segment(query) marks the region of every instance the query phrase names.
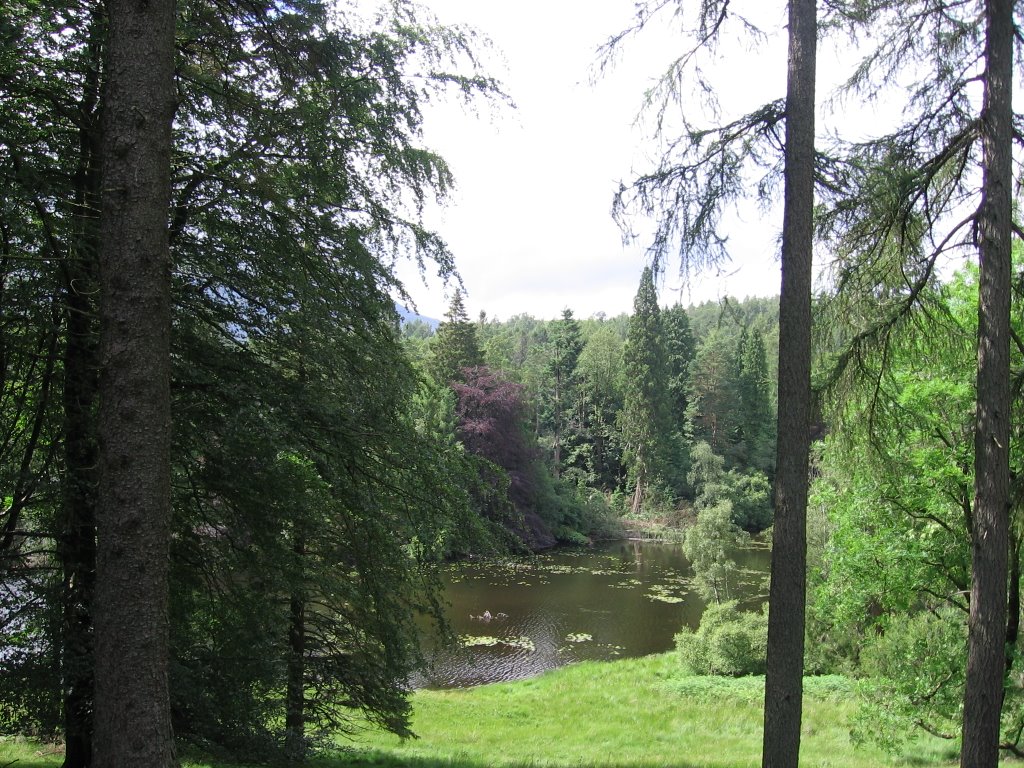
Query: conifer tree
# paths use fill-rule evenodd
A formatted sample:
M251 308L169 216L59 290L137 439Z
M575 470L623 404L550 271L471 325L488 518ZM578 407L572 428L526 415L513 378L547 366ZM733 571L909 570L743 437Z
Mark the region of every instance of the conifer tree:
M439 325L431 346L431 357L428 368L436 382L443 385L464 381L463 369L483 365L483 356L478 341L476 325L469 320L464 304L461 289L455 289L444 321Z
M764 341L760 331L755 328L748 331L744 329L737 349L739 368L738 385L741 416L740 430L745 462L748 466L762 471L769 470L773 462L774 444L771 422L772 415L769 391L769 381Z
M739 366L737 340L722 328L715 328L700 344L691 367L688 409L688 417L693 439L706 441L715 453L729 459L731 465L737 464L742 419L739 388Z
M561 474L563 459L563 443L570 427L575 410L576 369L583 346L579 324L570 308L563 311L562 317L552 323L549 340L550 356L547 368L551 381L549 391L550 411L553 433L553 472L556 478Z
M691 328L688 314L682 305L678 304L662 311L666 357L669 445L666 461L666 481L678 497L691 495L692 489L687 478L690 470L690 440L687 417L690 389L690 373L696 349L696 342Z
M171 329L170 260L167 223L170 209L174 64L175 3L171 0L142 4L117 0L108 4L110 31L106 64L109 69L103 110L101 242L99 262L102 292L98 425L99 495L96 525L94 752L92 766L169 768L175 763L169 688L169 550L171 538Z
M625 388L623 409L620 414L620 424L624 449L624 461L629 471L629 481L633 488L631 512L636 515L643 509L650 487L660 479L663 471L668 420L668 397L663 330L652 268L645 266L635 300L624 350Z

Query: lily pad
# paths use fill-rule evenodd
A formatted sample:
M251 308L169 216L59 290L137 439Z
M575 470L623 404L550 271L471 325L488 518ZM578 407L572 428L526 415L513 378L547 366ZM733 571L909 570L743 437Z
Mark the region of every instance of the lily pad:
M649 592L645 593L645 597L652 600L672 604L684 602L684 597L672 591L668 586L662 585L653 585Z
M570 643L581 643L593 641L593 635L586 633L571 633L566 636L565 640Z
M507 646L524 650L530 652L535 651L535 646L533 642L529 637L523 636L504 637L461 635L459 639L461 644L465 647L486 647Z

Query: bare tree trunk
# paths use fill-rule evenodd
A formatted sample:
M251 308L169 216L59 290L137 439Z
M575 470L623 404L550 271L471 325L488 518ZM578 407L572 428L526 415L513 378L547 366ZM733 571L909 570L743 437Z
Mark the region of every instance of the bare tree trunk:
M816 0L789 0L789 55L786 112L785 187L780 308L779 387L774 531L772 552L762 765L766 768L797 768L799 760L804 642L806 574L806 517L808 489L810 406L812 242L816 55Z
M171 133L175 94L173 76L175 16L174 0L107 0L110 29L103 113L103 190L101 220L101 358L99 417L99 488L97 570L95 598L95 709L94 764L106 768L164 768L175 764L168 689L168 577L170 514L170 273L168 239Z
M95 521L97 498L96 464L97 460L95 405L97 382L97 333L93 317L95 306L91 294L95 288L95 275L86 276L85 264L90 257L83 256L82 261L69 270L77 276L70 280L66 297L68 308L67 338L64 356L65 383L64 388L64 450L66 473L62 497L62 518L57 550L63 573L61 600L62 673L65 749L64 768L87 768L91 763L93 692L93 634L92 609L96 561Z
M995 767L998 761L1005 661L1009 495L1010 377L1011 199L1012 178L1011 155L1012 128L1013 0L986 0L985 88L982 115L983 174L981 206L979 211L980 255L977 397L975 437L975 500L972 531L972 572L968 655L964 701L961 764L963 768Z
M99 230L98 213L101 207L99 110L102 51L106 25L104 9L96 5L91 16L86 78L80 107L79 162L75 177L75 230L72 251L64 266L67 337L64 352L64 455L66 471L62 502L62 521L58 550L63 572L62 595L62 672L65 750L64 768L88 768L92 763L93 708L94 704L93 604L96 564L97 466L98 456L96 410L99 362L97 313Z
M305 653L306 649L305 596L297 588L290 597L289 616L289 652L287 664L286 698L285 703L285 750L288 761L301 762L305 755ZM304 539L300 536L292 548L300 564L305 555Z

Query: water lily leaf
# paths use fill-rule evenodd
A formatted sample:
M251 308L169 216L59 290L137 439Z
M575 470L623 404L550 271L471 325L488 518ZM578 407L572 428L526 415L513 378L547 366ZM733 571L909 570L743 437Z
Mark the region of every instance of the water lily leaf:
M593 641L593 636L588 633L570 633L566 636L565 640L570 643L581 643Z
M459 639L463 647L486 647L507 646L524 650L530 652L535 651L535 645L529 637L521 636L506 637L502 638L491 636L460 635Z

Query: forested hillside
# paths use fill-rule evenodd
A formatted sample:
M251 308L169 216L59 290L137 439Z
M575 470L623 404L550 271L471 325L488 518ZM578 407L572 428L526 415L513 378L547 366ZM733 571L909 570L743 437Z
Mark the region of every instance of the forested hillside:
M729 299L688 307L659 307L651 272L644 272L633 315L578 319L568 307L557 320L540 320L523 313L504 321L482 315L473 322L466 314L460 292L455 292L449 312L434 334L424 322L406 323L401 330L407 350L435 387L434 413L448 409L451 434L469 450L505 470L515 515L508 524L528 546L537 547L605 534L620 520L641 527L655 522L678 526L695 516L695 501L708 493L708 482L721 483L733 509L731 520L738 527L755 533L771 525L769 490L774 462L774 414L778 302L768 299Z

